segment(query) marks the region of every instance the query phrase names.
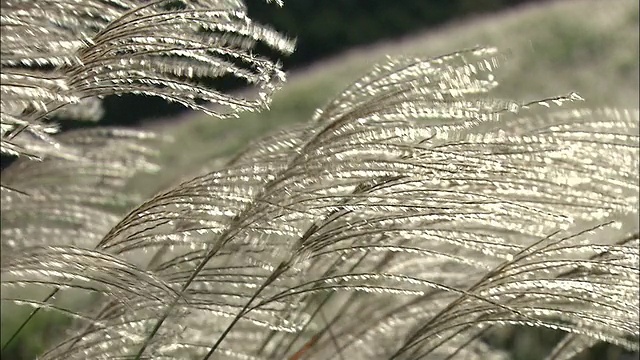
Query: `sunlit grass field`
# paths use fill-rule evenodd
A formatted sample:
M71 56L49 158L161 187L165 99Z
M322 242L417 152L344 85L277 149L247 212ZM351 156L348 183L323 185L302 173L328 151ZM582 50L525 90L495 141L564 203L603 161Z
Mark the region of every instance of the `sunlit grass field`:
M385 56L435 56L477 45L496 46L508 54L508 60L496 73L500 84L494 97L526 101L576 92L586 99L585 106L639 107L639 12L636 0L544 2L540 5L530 5L502 13L455 23L411 37L354 50L292 73L283 89L276 94L270 111L243 115L238 119L219 120L198 114L151 123L146 127L172 135L173 141L161 147L159 161L165 168L159 174L139 176L130 186L148 195L188 177L203 168L215 166L234 154L257 138L277 129L308 120L316 108L320 107L340 91L366 73L376 63L384 61ZM19 353L26 359L34 358L34 353L40 351L43 338L58 332L66 323L61 316L41 314L21 336ZM2 343L27 313L29 309L2 304ZM536 359L537 355L529 350L542 340L533 338L536 334L521 338L530 344L512 344L517 359Z

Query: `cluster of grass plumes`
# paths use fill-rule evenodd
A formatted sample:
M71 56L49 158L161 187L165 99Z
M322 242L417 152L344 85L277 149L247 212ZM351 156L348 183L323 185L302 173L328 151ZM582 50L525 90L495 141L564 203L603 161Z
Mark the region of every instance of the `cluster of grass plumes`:
M255 110L267 107L272 93L285 78L279 63L255 54L252 50L257 43L263 43L278 52L290 53L294 45L287 39L267 27L253 23L247 16L243 2L238 0L126 0L44 1L14 0L2 3L2 39L1 51L2 81L0 89L2 96L1 129L2 153L40 156L50 152L59 153L58 144L49 136L58 129L47 121L48 115L57 114L64 117L96 121L101 115L100 98L108 95L129 93L156 96L220 117L234 115L239 111ZM205 85L205 81L221 77L234 77L256 88L254 98L234 97ZM218 104L215 111L201 104Z
M31 321L42 309L59 312L75 320L71 329L40 356L44 359L131 358L330 359L508 358L509 354L485 341L486 334L497 327L513 325L558 329L568 334L549 354L549 359L568 359L603 341L637 352L639 331L638 176L638 110L576 108L579 95L559 96L527 104L493 99L489 91L498 86L493 73L503 58L494 48L476 48L437 57L390 59L335 97L306 123L263 138L218 167L140 202L125 194L125 182L138 171L163 171L153 164L153 149L160 136L136 131L96 130L48 136L44 143L24 140L41 161L23 158L2 172L2 300L36 308L24 322ZM155 20L156 34L175 30L167 14L186 12L208 24L203 6L233 6L233 14L243 8L235 1L159 1L139 5L104 23L95 37L127 24ZM34 111L12 112L23 103L11 96L12 106L3 107L3 139L14 150L19 137L35 133L52 107L38 108L44 93L55 92L43 83L25 95ZM171 53L179 59L165 64L165 74L185 71L184 42L172 42ZM67 292L91 295L90 307L56 300ZM5 81L4 72L28 71L3 62L2 95L15 93L16 84ZM141 40L153 55L165 41L136 35L126 39ZM59 71L95 71L91 65L59 63ZM166 91L166 86L144 81L122 91L135 91L141 83L154 89L149 94ZM174 96L189 99L200 94L193 84L192 88ZM224 24L225 31L245 35L236 23ZM40 298L21 287L42 288ZM82 6L122 3L84 1ZM134 208L127 215L118 214L124 205ZM184 39L195 36L185 24ZM126 81L130 72L113 72ZM198 51L190 61L203 60Z

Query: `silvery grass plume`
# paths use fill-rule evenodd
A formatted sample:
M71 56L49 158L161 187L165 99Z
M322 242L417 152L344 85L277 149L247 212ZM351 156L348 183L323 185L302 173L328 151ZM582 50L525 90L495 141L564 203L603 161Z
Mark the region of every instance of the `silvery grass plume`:
M51 238L63 238L68 243L83 247L91 247L112 227L117 223L123 212L144 200L127 191L128 180L141 172L156 172L159 168L154 162L155 148L162 139L156 134L141 131L105 128L69 131L55 137L58 143L74 148L79 157L70 159L46 155L40 162L23 158L19 159L2 172L2 230L2 250L34 246L43 246L51 243Z
M259 42L280 53L290 53L294 47L289 40L267 27L253 23L247 16L243 1L236 0L2 0L0 20L2 31L0 38L1 149L3 154L24 155L39 158L46 154L65 155L72 150L62 148L50 134L57 132L57 126L48 121L50 116L96 120L101 116L100 97L130 93L156 96L220 117L233 116L239 111L266 108L272 94L285 77L280 64L251 51ZM205 84L205 80L231 76L255 88L254 97L244 98L228 95ZM215 111L204 105L208 103L219 105Z
M141 131L105 128L69 131L56 136L57 143L73 150L74 157L47 155L36 161L22 156L3 171L0 192L2 269L5 264L3 257L27 249L36 249L58 244L71 245L71 248L61 249L62 253L74 254L75 249L92 248L119 220L124 212L142 201L127 185L132 177L142 172L156 172L159 168L154 162L157 147L163 138L155 134ZM14 296L13 287L23 294L44 285L51 284L64 288L55 277L39 279L35 283L15 281L6 277L2 271L2 295L3 301ZM65 278L70 270L66 270L35 256L26 256L23 271L27 271L30 266L45 267L45 272ZM3 329L3 356L6 348L38 312L34 310L13 334L9 334ZM98 273L104 272L99 267L98 257L94 257L93 265ZM46 301L57 295L55 291ZM89 276L85 270L82 276Z
M40 359L455 359L505 359L508 354L485 343L484 336L494 327L517 325L558 329L568 333L547 358L566 360L602 341L634 351L639 349L638 159L639 155L638 110L583 109L567 103L581 99L575 94L524 104L490 99L489 91L498 85L492 73L503 59L493 48L476 48L435 58L391 59L342 92L307 123L258 140L218 169L196 177L146 200L93 242L71 241L72 236L51 236L39 242L24 239L6 247L3 233L2 272L3 300L61 312L76 319L75 327ZM96 295L94 307L86 309L56 303L55 295L70 288ZM5 297L11 286L38 285L50 292L45 298Z

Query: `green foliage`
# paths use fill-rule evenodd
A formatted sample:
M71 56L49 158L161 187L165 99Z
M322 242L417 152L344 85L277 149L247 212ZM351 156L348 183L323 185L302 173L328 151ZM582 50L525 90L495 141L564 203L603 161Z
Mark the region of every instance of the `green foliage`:
M292 56L284 60L287 65L298 67L304 63L338 53L347 49L387 39L394 39L467 16L481 14L507 8L526 3L535 3L540 1L514 0L433 0L429 1L415 0L405 0L401 2L391 2L384 0L368 0L365 7L359 0L332 0L330 4L317 1L291 1L282 9L271 7L259 0L251 0L247 2L250 15L262 22L273 24L275 28L284 30L299 40L298 48Z

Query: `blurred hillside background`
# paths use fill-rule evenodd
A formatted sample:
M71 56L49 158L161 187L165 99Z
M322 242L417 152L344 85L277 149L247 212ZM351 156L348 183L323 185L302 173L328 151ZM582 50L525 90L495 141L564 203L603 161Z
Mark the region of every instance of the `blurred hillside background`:
M158 99L129 96L109 98L105 100L106 116L98 125L140 126L170 134L175 139L160 149L160 161L165 169L158 175L137 177L130 185L147 196L201 170L214 167L257 138L275 130L310 118L314 110L327 102L342 89L365 74L386 56L417 55L430 57L478 45L493 45L509 54L509 60L495 73L501 85L493 96L525 101L576 92L586 99L585 106L639 107L639 12L637 0L527 0L287 0L283 8L257 0L247 0L250 13L255 19L297 39L297 51L283 62L290 71L288 83L276 94L270 112L242 115L239 119L219 120L197 113L187 112L178 105L167 104ZM28 327L11 359L32 359L41 348L42 338L61 330L60 316L44 315ZM539 359L541 342L548 342L547 334L537 331L524 336L513 337L506 334L495 337L514 350L514 359ZM12 312L3 311L3 339L30 310L17 308ZM623 359L616 348L601 348L595 358ZM241 92L230 83L222 83L220 87ZM80 125L68 122L67 128Z
M279 7L265 0L245 0L250 17L261 24L266 24L297 41L296 51L290 57L281 57L281 62L288 71L300 70L329 58L335 57L347 51L424 32L447 23L464 21L468 18L485 14L491 14L526 3L541 4L549 0L405 0L392 2L385 0L295 0L285 1L285 7ZM122 96L110 96L103 100L104 115L98 125L121 126L134 126L159 120L165 120L188 113L187 109L180 105L157 98L138 95L126 95ZM221 90L237 90L239 85L234 79L216 80L216 87ZM94 126L94 123L70 121L64 121L60 124L62 130ZM2 155L0 169L11 164L11 159ZM259 49L266 52L270 49Z
M352 0L326 1L288 1L283 8L265 5L262 0L249 0L248 4L260 21L292 36L298 32L297 52L283 60L289 70L289 78L283 89L276 93L270 111L242 115L240 119L218 120L190 112L160 118L152 104L141 108L148 116L142 120L145 127L170 133L176 140L162 149L162 162L169 165L178 178L191 174L199 167L209 168L225 156L231 156L253 139L293 123L307 121L317 107L321 107L344 88L364 75L377 63L384 62L387 56L435 56L478 45L496 46L508 55L508 60L495 72L500 85L493 96L525 102L548 97L576 92L586 99L585 107L638 107L639 69L639 19L638 0L611 0L502 1L496 0L466 1L439 1L406 0L393 2L383 1L365 1ZM169 176L139 178L134 185L153 192L177 179ZM132 112L133 108L122 99L120 112ZM107 116L117 119L112 108L107 108Z
M280 7L263 0L246 0L249 16L256 22L269 25L292 38L297 39L296 51L290 56L280 59L287 70L299 69L352 48L421 32L452 21L458 21L471 16L490 13L510 8L523 3L541 3L541 0L404 0L399 1L377 0L333 0L329 1L313 0L285 0L285 7ZM117 97L113 96L105 102L106 114L103 122L110 124L135 124L142 120L183 112L184 108L176 104L168 104L161 100L139 96L131 96ZM237 84L230 82L218 82L219 87L225 89L235 89Z

